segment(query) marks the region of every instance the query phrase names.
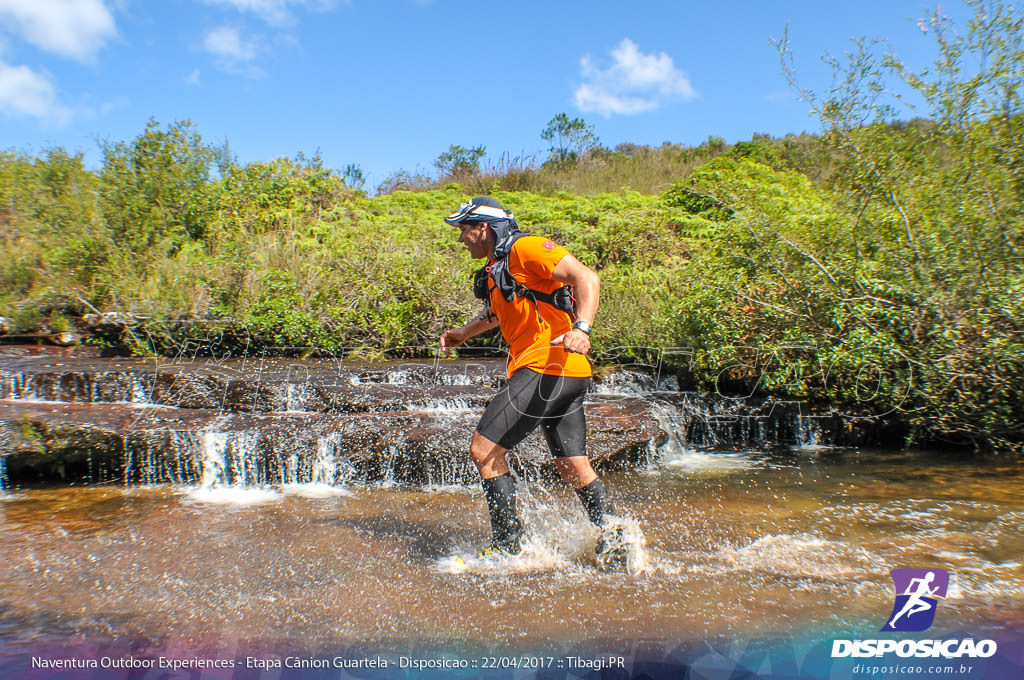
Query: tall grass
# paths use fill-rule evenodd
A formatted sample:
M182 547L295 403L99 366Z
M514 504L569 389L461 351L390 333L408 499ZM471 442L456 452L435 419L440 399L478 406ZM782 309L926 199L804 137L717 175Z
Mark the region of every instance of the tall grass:
M932 125L884 125L858 130L858 148L882 156L903 214L869 182L878 167L812 136L756 139L729 146L716 139L694 148L671 145L593 150L571 167L508 156L459 182L435 178L373 197L351 188L315 158L212 167L215 156L186 122L165 129L152 125L131 143L109 146L107 164L99 174L85 169L80 158L55 149L34 158L14 153L0 155L0 312L22 331L66 326L88 311L129 312L149 320L124 342L134 350L167 352L217 336L223 347L302 347L379 357L411 346L428 355L442 330L460 324L479 307L468 280L475 266L442 218L471 195L491 194L513 211L524 228L562 243L602 276L602 302L593 338L595 349L637 358L675 347L674 366L699 390L732 389L856 406L858 414L901 413L921 441L938 437L1013 450L1024 442L1024 406L1014 385L1024 371L1022 263L1011 255L1023 246L1017 173L1021 148L1005 142L1022 128L1019 116L996 125L976 125L969 140ZM163 168L159 178L136 173L135 154ZM966 185L975 199L959 201Z

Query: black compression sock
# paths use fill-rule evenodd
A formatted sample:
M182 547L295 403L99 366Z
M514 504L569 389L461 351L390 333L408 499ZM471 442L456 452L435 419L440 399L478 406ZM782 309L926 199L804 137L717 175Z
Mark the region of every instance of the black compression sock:
M604 515L613 515L615 511L600 477L586 486L575 490L591 522L601 526L604 522Z
M490 516L495 545L516 552L519 548L519 542L522 532L522 526L517 516L517 508L515 492L515 482L509 472L494 478L482 480Z

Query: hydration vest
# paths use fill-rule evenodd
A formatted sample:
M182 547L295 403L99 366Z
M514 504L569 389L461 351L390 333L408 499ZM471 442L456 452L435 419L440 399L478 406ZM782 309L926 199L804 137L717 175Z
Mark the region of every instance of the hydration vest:
M490 294L496 287L506 302L512 302L515 295L532 301L540 318L538 302L545 302L560 311L569 314L572 320L576 321L576 303L574 287L567 283L549 294L529 288L517 281L508 268L508 256L513 245L518 239L530 235L520 231L513 231L507 235L495 249L492 262L474 273L474 296L490 305Z

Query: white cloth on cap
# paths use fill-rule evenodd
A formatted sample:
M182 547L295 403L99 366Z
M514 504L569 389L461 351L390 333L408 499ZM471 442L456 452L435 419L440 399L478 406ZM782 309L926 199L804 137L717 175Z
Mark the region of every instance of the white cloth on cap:
M513 219L512 213L499 208L483 205L477 205L470 203L465 203L460 206L459 210L454 213L445 219L445 222L456 225L464 221L469 218L480 218L480 221L489 221L489 219Z

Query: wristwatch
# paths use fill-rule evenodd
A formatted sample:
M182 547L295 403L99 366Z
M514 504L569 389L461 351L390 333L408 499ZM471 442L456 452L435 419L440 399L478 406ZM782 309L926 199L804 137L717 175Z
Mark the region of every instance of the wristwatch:
M572 328L583 332L589 336L591 331L592 326L590 323L583 321L578 321L573 324Z

